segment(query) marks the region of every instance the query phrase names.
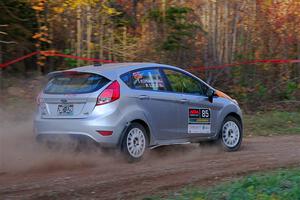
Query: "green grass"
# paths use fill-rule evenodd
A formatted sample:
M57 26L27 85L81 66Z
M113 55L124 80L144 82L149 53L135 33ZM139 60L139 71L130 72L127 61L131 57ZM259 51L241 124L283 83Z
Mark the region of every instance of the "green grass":
M273 112L259 113L259 112L255 114L251 115L245 115L244 118L245 134L248 135L274 135L295 134L300 133L300 112L296 112L276 111L271 111Z
M300 168L289 170L279 170L272 172L266 173L262 173L251 175L235 181L227 183L223 183L219 185L205 189L201 188L187 188L182 190L181 192L172 194L168 197L163 199L174 200L243 200L295 200L300 199ZM147 200L158 200L163 198L157 197L149 197L143 199Z
M178 193L175 193L164 199L171 200L251 200L300 200L300 168L289 170L281 170L265 173L259 173L245 177L235 181L227 183L223 183L209 188L186 188ZM274 111L262 113L259 112L252 115L247 114L244 117L245 135L261 135L265 136L274 135L300 134L300 112ZM160 197L148 197L144 200L160 200Z

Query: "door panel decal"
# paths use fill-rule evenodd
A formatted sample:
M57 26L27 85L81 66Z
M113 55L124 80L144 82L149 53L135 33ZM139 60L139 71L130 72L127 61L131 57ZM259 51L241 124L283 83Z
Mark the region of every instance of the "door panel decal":
M207 108L189 108L188 127L188 133L200 133L207 134L211 133L211 110Z

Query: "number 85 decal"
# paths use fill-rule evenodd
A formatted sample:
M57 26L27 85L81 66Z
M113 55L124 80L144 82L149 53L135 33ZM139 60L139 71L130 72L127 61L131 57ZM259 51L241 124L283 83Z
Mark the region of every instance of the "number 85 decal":
M204 118L210 118L210 110L208 109L202 109L201 112L201 117Z

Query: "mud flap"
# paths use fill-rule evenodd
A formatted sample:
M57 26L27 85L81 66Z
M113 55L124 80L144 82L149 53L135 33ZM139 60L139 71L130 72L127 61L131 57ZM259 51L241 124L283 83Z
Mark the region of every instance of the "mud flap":
M117 147L120 149L122 149L122 142L125 134L129 127L131 123L129 121L125 126L121 133L121 135L120 135Z

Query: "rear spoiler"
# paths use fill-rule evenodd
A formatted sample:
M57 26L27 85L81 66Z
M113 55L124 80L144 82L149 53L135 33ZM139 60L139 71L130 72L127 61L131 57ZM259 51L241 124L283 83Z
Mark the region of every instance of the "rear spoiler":
M53 71L55 72L51 72L46 75L46 77L50 79L50 78L54 77L54 76L59 74L63 72L64 71Z
M82 73L82 72L67 70L65 71L57 71L51 72L46 75L46 77L50 79L51 78L52 78L57 75L62 74L77 74Z

